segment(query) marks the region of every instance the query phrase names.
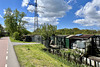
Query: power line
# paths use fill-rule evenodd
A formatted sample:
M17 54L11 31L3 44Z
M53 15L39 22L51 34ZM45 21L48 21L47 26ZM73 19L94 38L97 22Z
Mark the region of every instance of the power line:
M29 1L28 5L31 5L35 7L35 10L34 10L34 31L35 31L35 29L37 29L38 28L38 12L37 12L37 0L34 1L34 3L30 3ZM37 28L36 28L37 27Z

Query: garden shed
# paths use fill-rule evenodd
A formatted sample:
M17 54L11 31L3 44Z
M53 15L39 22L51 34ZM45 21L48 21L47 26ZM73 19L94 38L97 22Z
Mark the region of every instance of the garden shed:
M51 39L51 41L54 43L50 45L55 45L60 48L66 48L66 37L69 35L55 35L57 36L52 36Z
M36 42L41 43L42 41L42 36L40 35L24 35L24 41L31 42Z
M69 37L69 41L70 43L69 44L71 49L76 49L77 48L82 49L86 48L86 46L91 45L93 44L91 44L92 40L92 37L93 39L94 35L86 35L80 34L82 35L77 35Z

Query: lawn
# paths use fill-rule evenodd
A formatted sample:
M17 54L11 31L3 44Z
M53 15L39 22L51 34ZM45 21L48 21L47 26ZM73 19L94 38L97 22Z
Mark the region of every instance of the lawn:
M33 45L20 45L14 46L15 51L19 62L21 66L22 67L71 67L67 65L57 59L54 58L58 56L54 55L53 55L42 50L44 47L42 44L35 44Z
M27 42L18 40L14 40L11 36L10 38L11 42L15 42L24 43L36 43L34 42Z

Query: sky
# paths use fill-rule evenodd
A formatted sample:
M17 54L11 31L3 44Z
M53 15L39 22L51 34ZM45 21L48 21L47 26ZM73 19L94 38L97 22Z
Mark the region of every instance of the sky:
M99 20L100 16L100 0L37 0L38 2L38 9L39 13L38 11L39 19L39 25L46 23L54 25L57 25L57 29L70 28L88 29L91 29L100 30L100 18ZM13 10L17 9L21 12L25 12L26 14L26 16L22 19L29 22L27 25L24 26L30 31L33 31L34 29L34 19L33 21L34 17L34 6L30 5L27 5L27 3L32 3L36 1L34 0L1 0L0 5L0 25L1 23L4 27L4 21L3 17L5 12L5 9L9 8L8 7L12 9Z

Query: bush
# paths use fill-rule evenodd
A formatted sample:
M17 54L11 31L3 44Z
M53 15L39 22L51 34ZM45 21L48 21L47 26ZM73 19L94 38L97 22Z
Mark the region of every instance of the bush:
M19 33L17 32L15 32L14 31L13 36L15 40L19 40L20 38Z

